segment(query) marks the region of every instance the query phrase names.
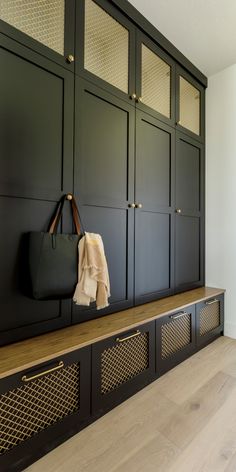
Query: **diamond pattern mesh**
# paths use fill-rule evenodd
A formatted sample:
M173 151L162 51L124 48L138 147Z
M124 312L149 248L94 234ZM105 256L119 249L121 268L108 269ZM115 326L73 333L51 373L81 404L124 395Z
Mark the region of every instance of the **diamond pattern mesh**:
M130 339L114 346L103 351L101 358L101 393L106 394L110 392L147 369L149 365L149 338L148 333L143 333L138 336Z
M142 43L142 101L147 105L153 109L157 111L163 115L169 118L170 116L170 66L157 55L148 48Z
M192 85L182 77L180 75L180 117L179 124L184 127L196 134L199 135L200 131L200 92Z
M191 343L191 314L186 314L180 318L172 321L161 326L161 353L162 359L166 359L175 353L181 350L187 346Z
M220 326L220 303L219 301L210 305L206 305L200 312L200 336L204 336L207 333Z
M126 93L128 93L128 75L129 53L129 31L109 15L101 8L91 0L85 0L85 51L84 66L87 70Z
M47 375L6 393L0 396L0 455L16 446L22 442L79 409L79 387L80 383L79 364L73 364L61 370Z
M64 0L0 0L0 18L6 22L57 52L64 56Z

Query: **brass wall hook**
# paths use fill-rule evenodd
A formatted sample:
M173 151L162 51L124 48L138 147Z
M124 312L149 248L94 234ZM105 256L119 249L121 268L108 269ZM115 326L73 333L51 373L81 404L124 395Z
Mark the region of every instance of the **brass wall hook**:
M67 200L71 201L73 197L72 194L68 193L66 197Z

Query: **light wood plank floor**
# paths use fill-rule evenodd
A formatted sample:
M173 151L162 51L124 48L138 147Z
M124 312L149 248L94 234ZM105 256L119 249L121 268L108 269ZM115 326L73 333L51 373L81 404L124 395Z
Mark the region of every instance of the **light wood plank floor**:
M236 341L226 337L222 337L156 381L47 455L27 469L27 472L169 472L236 472Z

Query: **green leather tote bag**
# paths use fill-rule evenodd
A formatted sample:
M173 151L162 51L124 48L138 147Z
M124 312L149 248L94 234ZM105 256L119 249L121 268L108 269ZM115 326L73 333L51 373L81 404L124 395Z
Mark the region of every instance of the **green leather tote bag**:
M79 213L74 196L70 194L62 197L59 203L49 228L49 232L29 232L29 275L31 286L31 291L33 299L42 300L57 299L72 298L78 281L78 247L79 239L82 237ZM61 234L57 233L58 225L62 215L64 203L67 198L71 202L72 212L76 234Z

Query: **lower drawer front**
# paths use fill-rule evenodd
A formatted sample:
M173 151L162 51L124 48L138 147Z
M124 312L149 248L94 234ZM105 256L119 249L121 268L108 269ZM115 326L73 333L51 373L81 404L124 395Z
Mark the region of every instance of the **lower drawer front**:
M220 302L221 301L217 300L212 303L213 302L209 302L210 304L211 305L207 305L200 310L199 318L199 322L200 336L204 336L206 334L210 332L219 326L220 326Z
M6 453L12 452L20 449L23 444L29 440L35 439L35 444L41 441L41 447L43 445L44 432L57 424L76 416L78 424L82 417L89 416L90 395L90 375L89 371L90 361L90 349L85 348L77 352L52 361L46 365L45 364L26 372L9 377L0 381L0 421L1 425L0 444L0 455L3 460ZM54 431L59 435L58 431L52 430ZM51 436L53 441L53 432Z
M223 309L224 297L225 296L221 295L213 299L210 299L204 302L197 304L197 338L198 344L202 344L212 337L218 334L223 328Z
M80 364L75 363L54 373L52 373L22 386L7 392L0 397L1 425L0 450L0 455L22 442L68 415L79 410L80 404Z
M144 333L138 334L138 335L121 343L108 348L103 351L101 355L101 393L106 394L114 390L120 386L138 375L148 369L149 365L149 340L148 333Z
M93 409L96 410L114 404L119 403L123 396L127 396L141 384L152 374L154 375L154 346L155 342L154 335L154 323L150 323L132 332L122 334L93 346L92 350L93 360Z
M156 321L157 354L157 370L159 374L161 374L168 370L186 357L193 351L195 344L195 306L193 305L187 309L167 316Z
M165 323L161 326L161 359L167 359L191 344L191 314L187 313L179 318L174 319L172 321Z

